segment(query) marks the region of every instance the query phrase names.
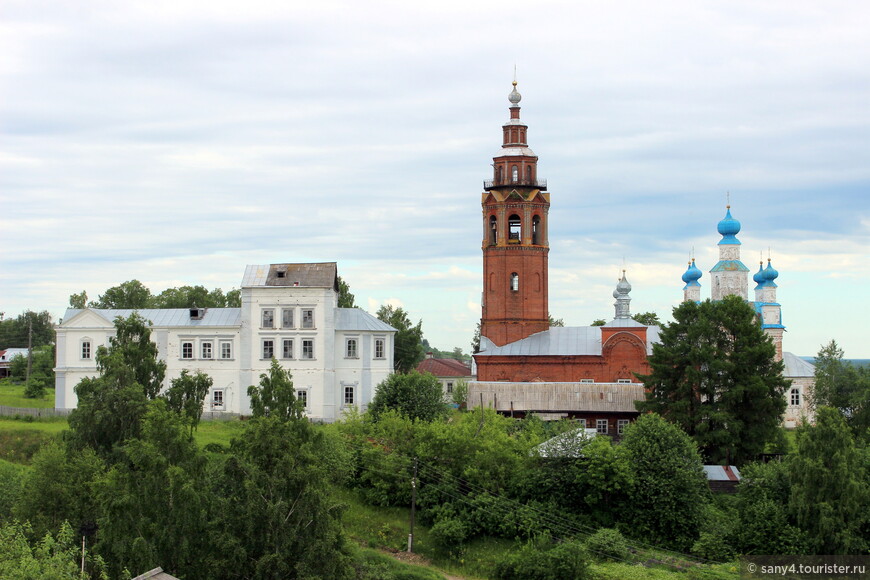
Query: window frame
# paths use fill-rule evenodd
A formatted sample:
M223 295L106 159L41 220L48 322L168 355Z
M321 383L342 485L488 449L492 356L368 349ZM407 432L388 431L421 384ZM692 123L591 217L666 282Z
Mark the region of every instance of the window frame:
M596 433L605 435L609 434L609 419L596 419ZM603 425L603 430L601 429Z
M377 360L381 360L386 358L386 339L382 337L375 337L374 342L374 354L373 358Z
M295 308L283 308L281 311L281 329L295 329Z
M302 343L301 360L315 360L314 339L302 339Z
M203 340L200 344L200 358L204 360L214 360L214 342L211 340ZM206 353L206 349L208 349L208 354Z
M307 388L296 389L296 396L297 400L301 401L303 409L307 411L310 408L308 403L309 399L308 395L309 395Z
M274 308L264 308L261 312L261 328L266 329L275 329L275 320L274 318L275 312ZM267 320L269 324L267 326Z
M314 329L317 327L315 325L314 308L302 308L301 311L301 329Z
M617 422L617 434L622 435L630 423L630 420L626 419L618 419Z
M343 388L343 407L352 406L356 404L356 399L355 395L356 387L352 386L345 385Z
M790 397L790 405L798 408L801 404L801 393L798 387L791 388L789 393Z
M220 352L220 360L233 360L233 342L230 340L223 340L219 342ZM227 356L224 356L226 346L228 351Z
M80 342L80 347L79 352L81 360L93 360L93 344L90 338L83 338Z
M270 338L266 338L261 340L261 360L271 360L274 356L274 339ZM267 347L269 350L269 355L266 357L267 351Z
M283 338L281 348L282 359L287 360L293 360L295 357L295 346L293 338ZM288 342L289 344L289 356L287 356L288 352Z
M346 337L345 342L345 359L359 359L359 337Z
M211 410L224 410L226 405L223 388L213 389L211 396Z
M194 340L182 340L180 344L180 358L183 360L194 360Z

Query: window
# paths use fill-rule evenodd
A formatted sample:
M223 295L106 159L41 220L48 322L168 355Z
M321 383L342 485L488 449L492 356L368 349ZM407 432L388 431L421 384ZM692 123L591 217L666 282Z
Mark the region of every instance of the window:
M521 241L521 234L522 224L521 219L518 215L512 214L508 220L508 224L509 240Z
M81 342L81 359L91 359L91 343L88 339Z
M532 244L536 245L540 245L540 217L536 215L533 217L532 224Z
M203 341L201 344L201 359L213 359L213 343L210 341Z
M185 341L181 343L181 359L193 359L193 342L189 341Z
M617 421L617 433L621 435L622 434L623 434L625 429L628 425L629 424L629 420L625 419L621 419Z
M307 329L314 328L314 309L302 309L302 328Z
M304 339L302 342L302 359L314 359L314 341L311 339Z
M594 379L590 378L584 378L580 380L580 383L585 384L590 384L594 383Z
M282 328L294 328L294 309L282 309Z
M274 328L274 310L270 309L262 310L262 328Z
M620 384L630 384L632 383L631 379L617 379L617 383Z
M220 355L221 359L232 359L232 343L229 341L222 341L220 344Z
M344 389L344 405L355 405L355 391L354 387L350 386L346 386Z
M584 419L578 419L576 420L580 427L580 428L585 429L587 425L587 421L584 417Z
M518 291L519 287L519 277L517 273L513 273L511 274L510 285L511 291L516 292Z
M348 338L346 341L346 358L358 358L358 349L357 347L358 343L357 339L353 338Z
M212 408L216 410L223 410L224 406L224 391L221 389L212 391Z
M303 389L304 390L297 390L296 393L297 400L301 402L302 407L306 409L308 408L308 391Z
M294 350L293 339L283 339L282 344L282 358L286 359L290 359L294 358Z
M263 340L263 347L262 352L263 354L262 359L269 359L273 358L274 354L274 341L270 339L266 339L268 340Z
M491 216L489 225L490 235L490 245L497 245L497 233L498 235L497 219L495 216Z
M374 358L379 359L385 359L385 340L382 338L375 338Z
M607 419L597 419L596 424L596 429L597 433L602 434L607 434L609 427Z
M453 392L453 382L447 382L446 385L446 393L448 394L452 394Z
M515 184L518 180L518 167L515 165L513 165L511 170L512 172L512 180Z
M797 388L792 388L790 392L790 398L792 406L800 406L800 390Z

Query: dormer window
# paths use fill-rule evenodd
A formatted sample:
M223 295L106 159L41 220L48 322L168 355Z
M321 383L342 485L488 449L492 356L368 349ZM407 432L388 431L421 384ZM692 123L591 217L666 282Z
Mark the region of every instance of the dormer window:
M284 271L278 271L276 275L277 275L277 278L285 278L286 274Z
M191 321L192 320L201 320L205 313L206 308L200 308L192 307L189 311Z

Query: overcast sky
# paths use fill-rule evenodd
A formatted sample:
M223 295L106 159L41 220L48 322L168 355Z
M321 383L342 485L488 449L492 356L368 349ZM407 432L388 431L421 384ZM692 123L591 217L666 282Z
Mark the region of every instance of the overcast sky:
M406 308L434 346L467 350L480 312L482 237L480 195L501 141L515 64L530 141L550 190L550 310L570 326L613 317L613 290L623 264L632 287L632 312L656 311L665 321L682 298L681 276L693 251L704 273L702 295L709 297L709 271L717 259L717 229L729 191L733 216L741 221L742 260L754 272L768 251L780 273L778 294L786 327L785 350L807 356L835 338L851 358L870 358L868 289L870 274L870 4L865 1L593 2L369 1L365 2L77 1L2 0L0 25L0 310L10 317L30 308L62 316L70 294L85 290L92 299L111 286L136 278L156 292L177 285L238 288L246 264L335 261L361 306L373 313L385 301Z

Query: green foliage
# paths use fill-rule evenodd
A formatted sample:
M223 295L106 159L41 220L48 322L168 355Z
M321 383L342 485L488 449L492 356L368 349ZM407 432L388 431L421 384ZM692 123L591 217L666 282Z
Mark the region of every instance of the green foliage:
M217 484L220 490L215 524L219 534L220 553L213 565L215 573L236 575L244 569L247 578L346 578L350 573L348 553L340 523L341 509L330 500L326 490L334 475L322 460L330 450L323 436L304 419L287 421L271 416L255 418L248 422L244 436L232 441L230 457L219 474Z
M124 282L117 286L109 288L94 301L90 302L89 306L96 308L109 309L145 309L150 307L152 298L151 291L136 279Z
M692 553L702 559L711 561L724 562L735 560L736 553L732 543L732 539L737 530L736 521L736 510L726 510L712 503L705 506L699 539L692 545Z
M624 537L618 530L611 528L601 528L585 540L584 547L589 556L599 561L628 561L631 555L629 551L628 544Z
M339 288L337 306L340 308L356 308L355 297L350 291L349 284L342 279L339 275L337 278Z
M647 311L649 312L637 313L639 314L632 315L632 319L642 324L649 326L661 326L661 322L657 314L653 311Z
M460 379L455 382L451 398L452 402L458 405L462 408L467 404L468 390L468 383L464 379Z
M52 442L42 447L33 457L31 468L24 477L23 485L27 492L21 496L15 507L15 516L22 520L27 520L32 524L36 534L41 535L56 529L64 522L68 522L77 529L97 521L99 512L90 485L106 469L103 461L90 449L78 450L68 449L58 443Z
M842 360L843 352L834 340L822 347L815 358L815 383L811 394L813 407L828 406L837 409L858 438L867 439L870 432L870 366L855 366L848 362Z
M579 580L589 577L587 558L582 546L579 542L571 540L558 543L551 542L549 537L543 536L529 541L518 550L509 554L505 559L496 565L493 577L499 580L562 580L568 578Z
M604 319L594 319L590 325L591 326L603 326L608 322Z
M417 364L422 361L425 355L422 343L422 321L418 321L417 325L413 325L406 311L400 307L394 307L390 305L382 305L377 312L377 318L382 321L397 329L394 341L394 370L398 373L407 373L416 368Z
M88 299L87 293L84 289L82 292L77 294L71 294L69 297L69 307L73 309L83 309L87 307Z
M551 315L553 314L548 313L548 322L550 327L564 327L564 320L560 318L561 319L556 319Z
M0 577L11 580L64 580L80 580L79 560L81 556L81 548L75 533L68 524L61 525L55 537L49 533L39 540L31 544L29 537L33 534L27 523L12 522L0 524ZM103 579L108 578L102 568L102 561L89 556L86 563L86 568L92 578Z
M790 383L782 378L783 363L775 361L775 346L758 324L753 308L737 296L729 296L720 301L684 302L673 311L674 322L664 326L649 361L652 371L646 376L637 375L646 385L646 400L635 404L640 412L656 412L679 426L697 442L707 460L713 463L742 464L762 452L767 442L777 439L782 414L786 405L783 394Z
M40 399L33 399L25 397L24 393L26 385L14 382L8 378L0 379L0 405L23 408L34 408L41 409L54 408L55 400L53 389L47 390L45 395Z
M622 443L627 452L634 483L625 521L631 523L631 535L667 548L687 552L698 538L705 505L710 502L710 494L700 455L694 442L678 427L653 414L645 414L627 428Z
M17 317L0 321L0 350L8 348L21 348L46 346L54 344L55 338L52 316L48 311L34 312L36 311L27 310Z
M431 374L412 371L407 374L393 373L377 386L374 398L369 406L369 412L374 420L378 419L380 415L388 409L392 409L413 420L432 421L446 414L447 408L444 402L441 382Z
M24 466L2 460L0 460L0 522L11 520L13 513L13 508L19 500L23 492L23 479L28 469Z
M805 533L793 524L788 513L788 504L791 492L790 468L786 462L772 462L767 464L753 463L744 466L741 473L743 479L738 487L736 506L739 520L733 531L732 543L739 552L745 554L805 554L807 549Z
M137 438L141 430L141 422L147 407L147 400L156 397L161 388L167 364L157 358L157 346L150 339L150 328L139 315L135 313L126 319L119 317L115 320L116 336L110 338L110 348L101 347L97 349L96 361L100 377L83 379L75 388L78 399L78 405L69 416L70 438L82 445L87 445L104 454L110 452L115 445L129 438Z
M867 538L863 537L862 529L870 520L870 489L865 472L867 468L865 458L854 445L850 430L838 411L829 407L822 407L817 410L815 425L802 427L798 430L797 454L789 459L791 485L790 512L799 527L807 532L810 548L814 554L861 554L868 549Z
M471 353L474 354L480 352L480 337L481 325L480 321L478 321L475 328L471 343Z
M167 401L169 409L185 419L189 426L191 436L198 427L203 410L203 403L213 383L212 378L206 374L199 371L192 375L185 369L178 378L171 380L171 386L163 395Z
M232 289L226 293L226 307L231 308L241 308L241 289Z
M264 373L260 375L260 387L254 385L248 386L248 394L251 403L252 415L256 417L264 417L271 416L283 421L301 419L304 415L304 410L301 402L297 400L290 371L282 368L277 360L273 358L271 364L269 374Z
M149 403L149 408L144 420L141 438L129 440L118 450L121 458L96 485L101 510L97 550L109 560L116 575L125 569L145 571L160 566L184 578L201 577L204 557L211 552L208 532L209 504L213 495L205 480L205 459L189 436L187 424L167 407L166 401L159 399Z

